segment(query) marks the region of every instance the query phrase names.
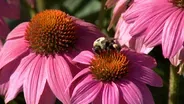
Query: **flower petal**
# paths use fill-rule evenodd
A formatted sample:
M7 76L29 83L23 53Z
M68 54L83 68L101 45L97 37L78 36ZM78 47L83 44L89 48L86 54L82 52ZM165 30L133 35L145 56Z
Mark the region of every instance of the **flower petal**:
M119 104L119 92L118 88L114 82L110 83L112 84L108 83L104 84L104 86L102 98L102 104Z
M35 60L34 58L36 57L36 54L29 54L28 56L22 59L19 65L15 71L11 76L10 79L9 88L6 95L5 100L6 104L7 103L16 97L16 96L19 92L21 88L21 87L23 84L23 82L27 75L30 69L30 67L34 64Z
M171 8L167 9L166 11L164 11L161 13L155 16L156 17L152 19L152 23L151 21L150 24L146 31L147 31L148 34L146 34L144 41L145 44L150 47L157 46L155 45L161 44L161 37L162 39L161 34L162 32L164 27L165 21L171 14L172 13L175 11L176 11L177 8Z
M181 49L182 45L183 45L184 37L182 34L184 34L183 28L184 24L184 20L183 16L184 12L180 9L179 9L176 11L171 15L170 16L166 21L165 25L164 26L162 41L162 46L163 54L165 57L166 58L171 58L175 56L177 52Z
M154 101L154 100L151 93L149 89L146 85L135 80L133 82L139 89L141 93L143 98L143 102L145 102L142 104L155 104Z
M43 57L39 55L37 55L34 60L35 61L31 63L33 63L28 72L27 76L24 81L23 85L23 89L25 98L27 104L38 104L41 96L43 92L46 82L46 77L47 79L46 75L45 68L44 66L46 61L44 55Z
M143 43L143 38L142 37L144 36L142 36L135 38L131 38L129 42L129 48L130 48L134 50L139 53L143 53L148 54L153 48L154 47L149 47L145 46L144 41Z
M0 37L4 39L5 39L9 32L10 31L8 26L5 22L1 16L0 19Z
M89 68L86 68L82 70L78 73L77 73L70 83L68 85L66 89L67 90L71 89L70 90L71 93L76 85L77 87L78 81L82 80L81 79L81 77L83 81L81 82L90 81L93 79L93 78L94 77L89 74L91 73Z
M134 63L129 67L129 71L128 76L130 78L134 78L136 80L152 86L161 87L163 86L162 80L160 76L155 72L151 69L144 66L139 65L139 64Z
M152 5L154 4L150 3L146 3L152 0L145 0L147 1L144 0L143 2L139 3L133 3L126 11L123 16L123 17L127 23L132 23L136 21L134 20L137 20L140 15L144 15L148 11L149 14L150 11L147 10L152 9L153 9ZM156 9L158 8L153 8Z
M143 98L141 93L138 87L132 82L128 80L122 80L118 85L118 86L120 89L120 93L123 98L126 102L128 104L143 104Z
M89 68L86 68L82 70L78 73L76 75L72 80L70 84L69 83L69 87L74 81L79 80L79 78L84 77L90 73L91 73Z
M52 92L47 82L45 85L45 87L40 99L39 104L55 104L56 98Z
M0 12L1 14L0 15L3 16L14 19L18 19L20 16L20 1L18 0L1 0L0 3Z
M140 18L138 18L135 22L133 27L130 31L130 34L133 36L140 34L145 31L154 18L161 13L163 13L163 11L166 12L171 10L167 8L172 8L169 6L163 6L165 7L161 6L159 6L157 7L161 9L156 10L158 11L150 12L146 13L140 16Z
M73 52L75 51L67 53L62 54L63 57L70 67L70 68L72 75L73 76L74 76L78 73L83 69L87 67L87 65L78 63L73 61L72 61L74 57L78 55L80 53L78 52Z
M113 15L111 19L110 23L108 27L108 30L110 30L110 29L113 25L116 21L117 22L118 19L121 15L127 8L127 0L119 0L116 5L113 11Z
M94 56L94 54L92 52L88 51L83 51L77 55L73 60L73 61L84 64L89 65L91 61L91 60Z
M27 45L28 45L22 38L21 39L11 40L6 42L1 50L0 55L0 64L1 62L0 67L0 69L6 65L7 64L14 60L26 52L28 49Z
M65 104L69 104L69 98L70 100L69 93L68 91L65 91L68 85L72 79L72 74L71 76L70 68L67 63L63 57L56 54L55 57L55 58L51 56L48 57L47 62L45 68L46 66L48 77L48 83L51 89L58 99L61 101Z
M152 68L156 67L157 63L156 63L155 59L150 56L146 55L147 54L138 53L130 49L126 48L122 48L121 52L122 50L122 54L123 53L127 56L129 60L138 64L142 66L149 67L147 68Z
M173 57L169 59L172 65L177 66L180 64L181 60L183 60L183 56L182 58L180 58L182 53L182 51L184 51L183 49L180 49L178 53Z
M119 45L123 45L127 43L131 38L132 37L129 33L130 29L132 28L132 24L128 24L124 21L123 17L120 17L120 18L116 27L116 32L114 38L118 40L117 41L121 44Z
M99 29L96 29L98 28L94 25L83 21L78 19L74 19L77 21L75 21L78 28L76 32L76 34L78 38L76 42L76 46L77 50L81 51L84 50L88 50L92 51L93 42L98 38L103 36L105 35L101 33Z
M3 96L5 95L8 89L9 83L10 82L7 82L0 85L0 95Z
M100 91L103 85L102 82L94 81L95 80L84 83L82 82L76 86L73 92L71 99L71 103L74 104L87 104L92 102L96 97ZM81 87L78 87L79 86Z
M12 62L11 62L3 67L0 71L0 80L1 78L0 83L0 84L7 83L9 81L10 77L14 72L18 66L22 58L21 56L20 58L18 58Z
M7 39L6 40L16 39L24 37L22 38L24 38L28 24L30 23L28 22L24 22L20 24L13 29L8 35Z

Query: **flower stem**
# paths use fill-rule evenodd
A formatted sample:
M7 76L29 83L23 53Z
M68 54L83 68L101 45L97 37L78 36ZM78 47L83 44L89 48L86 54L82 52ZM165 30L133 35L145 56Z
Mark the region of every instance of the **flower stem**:
M169 87L169 94L168 98L169 96L168 100L168 104L178 104L179 98L178 100L179 96L179 83L181 79L179 75L177 73L178 69L179 68L172 65L170 65L170 72Z
M99 13L98 22L98 26L101 30L103 27L103 21L105 14L105 8L104 10L106 0L101 0L101 9Z
M45 0L36 0L37 8L38 12L43 11L45 8L45 2L44 4Z
M34 9L33 8L29 8L30 18L31 16L31 18L35 16L36 13Z

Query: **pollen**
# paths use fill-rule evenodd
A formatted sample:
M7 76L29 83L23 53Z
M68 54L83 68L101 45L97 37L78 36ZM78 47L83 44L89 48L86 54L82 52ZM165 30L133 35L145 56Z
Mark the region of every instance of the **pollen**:
M59 53L64 52L68 52L68 50L74 47L75 42L77 38L75 34L76 34L76 26L72 17L67 14L66 13L59 10L46 10L44 11L39 13L33 17L29 23L28 27L27 27L25 35L25 39L29 42L30 46L31 49L35 52L39 54L43 54L45 55Z
M176 6L180 8L184 8L184 0L170 0L170 2L171 2Z
M92 74L94 77L95 78L98 80L106 82L111 81L115 81L120 79L127 75L128 71L128 67L129 61L125 55L119 51L115 51L111 50L113 51L106 51L99 54L96 54L94 59L92 61L90 67Z

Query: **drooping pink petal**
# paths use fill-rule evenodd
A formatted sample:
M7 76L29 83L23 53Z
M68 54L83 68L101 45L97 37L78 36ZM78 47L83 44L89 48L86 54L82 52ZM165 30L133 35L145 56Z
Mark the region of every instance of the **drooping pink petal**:
M20 38L24 37L26 32L27 27L29 23L30 22L25 22L23 23L22 23L15 27L8 35L7 39L5 40L8 40Z
M4 39L5 39L9 32L10 31L8 26L5 22L1 16L0 19L0 37Z
M45 68L47 69L48 79L48 83L51 89L58 99L64 103L64 104L68 104L70 103L69 100L70 96L69 98L69 92L67 91L65 91L68 85L72 79L72 74L71 76L70 68L67 63L62 56L60 56L56 54L54 59L52 56L50 56L48 57L47 62Z
M110 83L108 83L104 84L103 92L102 99L102 104L119 104L119 92L118 88L114 82Z
M135 80L133 82L139 89L142 95L143 99L143 104L155 104L154 101L154 100L150 91L149 92L149 88L146 86L146 84L141 83Z
M136 52L127 48L123 48L122 50L122 54L123 52L126 56L127 54L128 59L131 60L140 65L143 66L150 68L152 68L156 67L157 63L156 63L155 59L145 54L140 53L136 53Z
M103 90L101 90L93 101L92 103L95 104L102 104L102 96Z
M87 104L92 102L96 97L100 91L103 86L102 82L96 81L91 81L84 83L82 82L76 86L73 92L71 99L71 103L74 104ZM80 87L77 86L79 85Z
M123 99L121 97L123 97L123 98L126 102L128 104L143 104L143 98L141 93L139 89L133 82L126 80L122 80L117 86L120 88L120 99Z
M47 82L45 85L45 87L40 99L39 104L55 104L56 98L52 92Z
M151 13L151 12L143 14L145 15L139 16L141 17L137 19L134 24L135 24L131 30L130 33L133 37L134 36L145 31L147 28L149 24L152 20L154 18L155 18L156 15L158 15L164 11L167 12L165 11L170 11L170 9L168 9L172 6L163 6L165 7L161 6L158 6L157 11ZM158 9L159 8L161 9Z
M91 60L94 56L94 54L92 52L88 51L82 51L81 53L76 56L73 60L73 61L84 64L89 65L91 61Z
M142 53L149 53L152 49L152 47L146 47L143 41L144 40L144 36L133 38L132 37L129 33L130 29L131 29L133 24L127 24L121 16L116 27L116 32L114 38L117 39L117 40L120 44L121 46L125 45L134 50L137 52Z
M39 104L39 101L42 94L45 86L46 84L46 77L47 79L45 67L46 58L39 55L38 55L34 58L34 62L32 62L33 64L30 68L28 72L27 76L24 81L23 85L23 89L25 98L27 104Z
M16 62L11 62L4 66L3 67L0 71L0 77L1 81L0 79L0 85L5 83L9 82L10 76L13 74L11 73L15 73L14 72L18 66L20 62L20 61L23 56L14 60Z
M127 0L119 0L116 5L113 11L113 15L110 22L108 29L108 30L112 27L115 22L117 22L118 19L121 15L127 8ZM111 0L111 1L112 1L113 0Z
M0 95L5 96L8 89L9 83L10 82L7 82L0 85Z
M132 27L132 25L131 24L127 24L123 19L121 16L116 27L116 32L114 38L118 40L117 41L121 44L119 45L123 45L127 43L131 38L132 37L129 33L129 32Z
M86 68L84 69L78 73L77 74L72 80L71 83L70 82L69 87L70 85L71 84L75 81L79 79L80 77L84 77L88 75L90 73L91 73L89 68ZM88 78L88 80L89 80L89 79Z
M0 66L0 69L4 66L17 58L21 55L28 51L28 43L27 43L22 39L24 38L21 38L19 39L7 41L4 45L5 46L1 49L0 56L0 64L1 62Z
M129 67L129 71L128 76L129 78L133 78L136 79L136 80L152 86L158 87L162 87L163 85L161 77L157 74L151 69L144 66L142 66L136 63L132 63L131 67Z
M97 27L95 25L88 23L78 19L74 19L77 21L75 21L78 28L77 28L76 32L77 38L76 45L76 49L80 51L83 50L88 50L92 51L93 42L98 38L104 36L104 34L101 34L103 33L99 31L101 30L97 29Z
M184 19L183 16L184 12L180 9L179 9L176 11L171 15L170 16L166 21L165 25L164 26L162 38L162 48L164 57L168 58L172 58L181 48L183 44L184 38L184 36L180 34L184 34L183 27L184 23Z
M79 88L84 85L82 84L85 83L87 83L94 80L93 79L94 77L90 74L91 72L90 73L85 71L89 70L88 69L87 67L86 69L84 69L77 74L72 80L70 84L69 84L67 89L65 90L69 90L70 88L70 92L73 92L74 88L74 87ZM81 74L84 72L85 72L87 73ZM73 96L75 93L74 91ZM82 83L80 83L81 81Z
M72 92L74 87L76 86L80 87L78 84L79 80L80 82L82 77L83 80L81 81L84 83L87 81L91 81L93 78L93 76L89 74L91 73L89 68L84 68L86 69L82 69L79 73L77 73L70 83L68 85L66 89L66 90L70 90L68 89L72 90L69 92Z
M127 23L133 23L136 19L137 21L137 16L138 18L140 14L141 15L145 13L146 12L142 12L151 8L152 10L152 4L150 3L145 2L145 1L147 1L149 0L144 0L144 2L143 2L139 3L133 3L129 8L124 14L123 17Z
M134 50L139 53L143 53L148 54L153 48L154 47L149 47L145 46L144 41L143 43L143 38L141 38L145 36L140 36L142 37L132 38L131 38L129 42L128 47Z
M177 66L178 66L183 59L182 57L180 60L180 56L181 48L178 53L173 57L169 59L172 65ZM183 51L183 50L182 49L182 51Z
M28 43L25 41L23 36L25 35L25 27L26 27L28 23L24 23L18 26L13 30L12 29L12 33L11 31L9 35L8 35L6 43L5 43L3 48L1 50L0 54L0 58L1 60L0 59L1 64L0 65L0 69L5 65L14 60L21 55L26 52L27 52L28 48ZM8 40L10 39L14 39L15 40ZM18 39L15 39L16 37Z
M164 11L161 13L157 15L156 15L154 19L152 19L152 23L151 21L149 27L147 27L147 33L145 37L144 42L146 45L151 47L155 46L159 44L161 44L161 37L162 39L161 34L162 33L165 22L166 19L170 16L172 12L173 12L178 8L169 8L168 10Z
M72 75L73 76L74 76L84 68L88 67L87 66L87 65L82 64L72 61L74 57L78 55L79 53L78 51L77 53L75 49L74 51L70 51L72 52L62 54L63 57L70 67L70 68Z
M20 1L18 0L1 0L0 3L0 16L8 17L9 18L14 19L18 19L20 16Z
M36 63L34 63L35 59L34 59L36 56L36 54L32 53L34 54L31 54L21 60L21 61L15 72L11 75L10 79L9 88L6 95L5 100L6 104L7 103L16 97L16 96L19 92L21 88L21 87L23 84L24 80L27 76L28 73L31 68L32 65Z

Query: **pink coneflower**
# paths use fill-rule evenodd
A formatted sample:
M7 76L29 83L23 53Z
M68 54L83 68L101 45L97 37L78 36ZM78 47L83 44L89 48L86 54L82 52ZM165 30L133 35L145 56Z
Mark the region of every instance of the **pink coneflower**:
M87 104L92 102L95 104L150 104L154 104L154 102L151 94L149 90L146 85L147 84L153 86L161 87L162 85L162 81L160 77L152 70L156 65L156 63L154 59L144 54L137 53L125 47L118 51L112 51L114 50L106 51L101 52L103 53L98 54L94 54L88 51L84 51L74 58L73 61L88 65L90 67L88 67L84 69L75 76L70 86L74 88L71 99L71 103L74 104Z
M179 65L180 61L184 61L183 60L181 56L183 48L184 37L183 32L184 21L183 16L184 12L183 10L184 6L184 2L180 0L154 0L152 1L147 3L141 2L137 3L136 7L133 7L126 11L124 17L127 22L134 22L134 24L131 30L130 29L130 34L133 36L137 36L137 37L141 36L145 37L143 39L144 44L148 47L152 47L157 45L160 44L162 45L163 54L165 58L169 58L172 64L176 66Z
M38 14L32 18L30 22L26 22L21 24L11 31L7 38L5 43L0 53L0 78L1 83L9 81L9 88L5 97L5 101L6 103L15 98L18 93L23 90L25 99L27 104L53 104L55 101L55 96L61 101L65 104L69 104L69 93L64 91L66 87L72 79L72 74L78 71L74 65L75 63L70 60L77 55L79 52L85 49L91 49L92 44L95 39L102 35L98 29L93 25L68 15L62 11L56 10L47 10Z

